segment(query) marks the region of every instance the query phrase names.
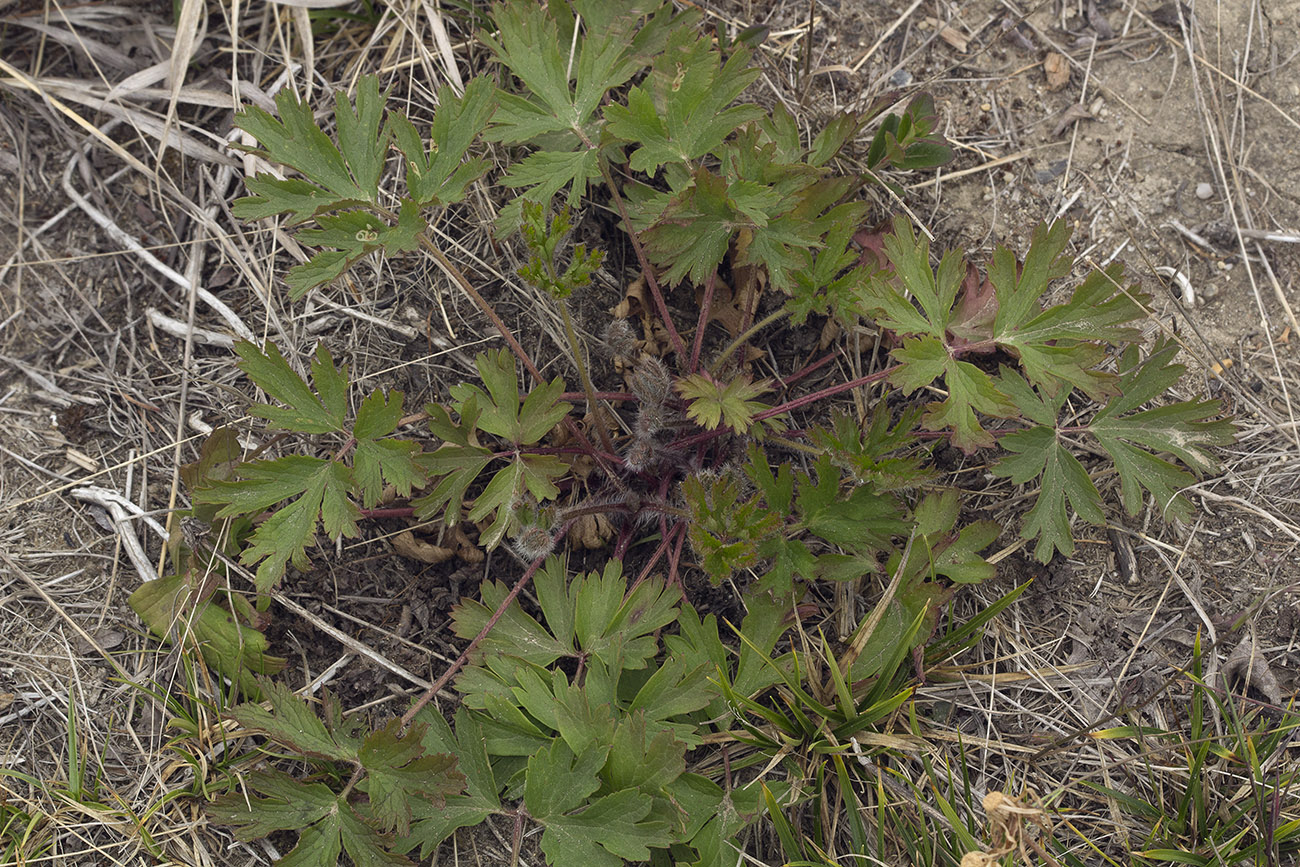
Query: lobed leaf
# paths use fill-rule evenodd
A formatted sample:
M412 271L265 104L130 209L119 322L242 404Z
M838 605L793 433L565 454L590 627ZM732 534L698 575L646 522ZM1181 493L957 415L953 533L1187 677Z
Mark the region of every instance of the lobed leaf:
M389 123L396 145L406 158L406 184L411 199L419 206L444 205L462 201L469 185L486 173L489 164L484 157L466 161L467 152L484 130L496 109L495 88L488 77L478 76L467 84L462 95L458 97L446 86L438 90L438 107L434 113L428 136L428 150L414 126L404 115L394 112L389 115Z
M401 719L392 719L386 725L367 736L356 756L367 773L365 789L369 796L369 810L378 821L380 829L406 835L410 829L413 802L424 801L441 810L449 797L464 791L465 776L457 770L457 757L448 753L427 753L423 741L424 727L417 725L402 733Z
M675 390L688 401L687 415L709 431L725 426L740 434L749 433L755 424L754 415L770 407L766 404L753 399L770 389L767 382L752 382L748 377L738 376L724 383L702 374L694 374L680 378L675 384Z
M257 513L287 499L294 501L277 510L253 532L240 558L244 564L258 564L256 583L259 592L268 592L283 575L286 566L290 561L299 569L309 568L305 547L314 543L317 529L321 524L332 539L357 536L359 511L349 498L352 482L348 468L336 462L292 454L272 461L258 461L240 466L241 481L219 482L195 494L201 502L224 504L217 517L230 517Z
M386 95L380 96L377 77L367 75L358 80L355 111L343 92L336 93L335 110L340 142L337 146L315 121L312 109L287 88L275 96L280 119L253 105L236 114L235 124L255 137L263 148L259 152L269 160L297 170L318 188L322 203L312 214L360 203L378 202L378 182L387 145L387 132L381 133L380 124ZM252 197L237 200L232 209L235 216L256 218L291 212L301 221L305 213L304 195L310 195L305 186L261 182Z
M229 715L247 729L260 732L303 755L338 761L347 761L356 757L356 745L339 742L309 705L282 683L267 679L262 684L264 700L271 705L269 710L256 703L243 703L230 710Z
M283 406L256 404L250 410L250 414L266 419L276 426L304 433L327 433L343 431L346 409L347 369L334 368L332 359L323 344L318 345L312 365L312 379L320 396L314 394L303 378L294 371L275 345L268 341L262 351L248 341L238 341L234 348L241 359L238 366L254 383Z

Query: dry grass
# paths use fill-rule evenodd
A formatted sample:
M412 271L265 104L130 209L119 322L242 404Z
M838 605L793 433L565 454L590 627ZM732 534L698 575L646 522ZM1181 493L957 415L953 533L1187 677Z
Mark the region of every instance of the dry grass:
M1187 492L1203 511L1193 525L1168 527L1148 516L1117 529L1137 546L1136 582L1116 581L1107 538L1086 539L1077 562L1048 574L1007 545L1003 578L963 596L957 614L971 614L1029 576L1039 580L967 656L945 663L916 695L931 720L926 750L898 767L887 791L920 792L920 804L894 807L943 833L983 827L978 802L991 790L1034 791L1055 823L1056 857L1122 863L1159 842L1192 776L1188 721L1195 692L1188 677L1199 635L1206 690L1250 690L1258 703L1208 703L1205 740L1229 750L1198 769L1214 813L1228 823L1232 805L1259 796L1267 811L1231 819L1259 840L1299 817L1291 737L1266 734L1289 725L1298 625L1296 472L1300 465L1294 294L1300 155L1293 143L1300 100L1293 91L1295 10L1245 3L1202 4L1180 25L1178 5L964 3L819 4L787 3L733 2L704 8L715 26L769 25L757 100L783 103L812 131L836 109L865 105L892 82L933 91L961 160L898 202L941 244L977 249L1024 237L1039 219L1063 216L1076 222L1075 249L1086 264L1123 260L1148 286L1173 273L1175 290L1149 328L1178 337L1196 369L1182 387L1223 397L1244 425L1221 474ZM124 600L140 581L157 577L168 511L183 504L176 471L214 424L239 423L248 395L228 357L233 337L271 338L299 366L322 339L366 381L428 396L474 373L470 358L491 329L434 263L414 257L362 266L339 288L291 305L276 281L304 253L284 231L232 220L228 207L259 160L229 150L231 110L289 87L316 100L376 71L416 122L430 114L438 86L460 87L485 64L469 23L431 3L400 2L316 36L306 7L274 4L207 7L185 0L176 21L137 6L0 3L0 217L10 229L0 244L0 351L7 375L0 393L0 551L0 851L35 864L260 864L271 859L271 844L232 847L224 832L208 827L194 798L223 775L222 694L187 657L149 640ZM492 288L498 309L535 357L566 366L562 327L515 277L517 251L489 235L498 194L484 187L435 231L458 266ZM315 685L346 673L369 648L348 647L330 664L290 625L283 640ZM1004 482L989 486L975 502L1013 527L1025 501ZM510 847L487 838L451 857L493 864ZM1042 66L1048 51L1068 60L1068 83L1049 91ZM925 799L951 774L957 821ZM1245 741L1274 746L1253 768L1241 757ZM1110 739L1087 733L1124 725L1142 728ZM423 665L450 649L418 645ZM582 326L598 332L603 312L595 306ZM376 633L358 627L347 640L364 644ZM115 498L76 494L89 485L115 493ZM979 477L982 467L958 467L958 478ZM140 687L167 688L172 704ZM394 697L376 682L370 700Z

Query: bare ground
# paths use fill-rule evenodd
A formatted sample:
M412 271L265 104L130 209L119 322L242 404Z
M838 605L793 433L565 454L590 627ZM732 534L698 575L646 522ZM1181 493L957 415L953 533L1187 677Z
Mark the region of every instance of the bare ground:
M1162 304L1149 327L1179 336L1190 368L1181 393L1221 397L1243 427L1219 474L1188 492L1201 511L1188 526L1124 516L1111 496L1117 533L1135 546L1136 572L1121 578L1113 540L1086 530L1078 558L1043 569L1015 544L1024 492L990 484L978 505L1006 523L999 579L960 598L956 615L974 611L1030 577L1037 580L968 659L917 694L963 736L975 788L1067 789L1058 806L1078 836L1113 854L1141 845L1140 832L1083 779L1125 792L1149 785L1162 746L1153 742L1078 738L1078 731L1123 723L1177 728L1186 698L1185 669L1197 634L1210 644L1209 671L1238 673L1223 683L1262 702L1289 704L1296 690L1300 521L1293 495L1300 439L1294 418L1297 248L1300 238L1300 96L1293 38L1300 24L1299 2L1164 3L842 3L820 3L810 30L807 3L724 3L704 9L714 25L769 24L757 99L784 102L813 131L836 109L864 106L890 86L931 91L960 158L937 176L912 177L906 205L944 246L983 255L999 242L1021 250L1038 221L1061 216L1075 224L1073 248L1084 264L1120 261ZM398 4L372 30L349 24L305 50L291 7L266 6L233 26L214 10L196 49L174 122L168 123L168 84L160 76L101 105L92 98L171 57L175 31L165 4L66 7L0 3L0 207L9 230L0 241L0 540L0 767L0 791L54 841L52 863L146 863L150 848L179 864L253 864L267 860L263 847L234 847L185 800L163 804L166 793L190 785L219 740L214 718L187 734L163 727L169 714L122 680L169 682L184 669L149 637L124 600L148 574L124 553L123 530L157 563L161 541L140 514L159 520L178 502L175 465L192 459L206 427L239 420L248 398L222 341L243 327L301 359L321 339L370 384L404 389L415 404L470 376L469 360L492 332L430 263L408 259L377 264L341 288L292 305L275 282L296 254L292 241L228 217L245 166L221 146L231 128L231 50L239 51L243 98L259 99L290 61L315 66L316 82L346 83L357 70L384 70L419 114L434 85L482 65L458 20ZM289 589L315 620L279 613L268 632L302 683L326 675L347 706L394 705L454 655L446 625L449 602L503 562L459 560L431 567L390 553L396 522L331 555ZM512 278L511 250L488 242L491 202L485 193L443 228L462 245L457 255L530 347L567 376L556 331ZM81 807L29 782L68 781L71 754L84 756L102 809ZM598 332L627 274L620 266L589 303L582 325ZM321 632L320 622L343 630L405 670L407 678L379 668ZM484 864L501 861L508 842L488 835L472 842ZM120 496L116 524L111 500L87 501L86 485ZM1296 758L1286 749L1267 759L1279 773ZM166 126L174 135L160 159L159 136ZM186 281L212 294L192 301Z

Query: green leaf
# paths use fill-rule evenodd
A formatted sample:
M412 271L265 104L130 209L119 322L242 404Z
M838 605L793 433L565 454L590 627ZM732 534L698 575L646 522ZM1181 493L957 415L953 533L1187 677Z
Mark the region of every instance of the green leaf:
M353 435L357 441L353 462L353 476L366 508L374 508L382 495L384 483L392 484L399 496L408 497L413 488L424 484L426 476L415 460L420 448L415 442L384 438L393 432L402 416L403 394L398 391L386 393L375 391L365 398L359 407L353 429Z
M739 480L728 475L711 476L701 473L689 476L682 482L682 493L691 514L687 529L691 545L701 558L701 566L716 583L756 563L764 541L783 532L781 514L773 508L765 508L759 498L751 496L742 502Z
M176 639L187 647L197 646L207 664L217 673L238 683L241 695L252 696L258 695L257 676L278 674L288 664L284 658L268 654L269 643L264 634L252 625L252 612L238 618L234 615L241 610L242 598L218 593L211 598L199 598L198 591L205 585L187 574L176 574L143 583L129 598L129 604L154 635L164 640ZM184 624L178 633L177 624Z
M256 385L284 406L257 404L250 408L250 414L266 419L275 426L304 433L327 433L343 431L346 411L347 368L337 369L323 344L318 345L312 365L312 379L319 393L319 398L291 367L274 344L268 341L263 351L247 341L238 341L234 348L241 359L238 366Z
M842 412L833 412L830 428L815 427L808 432L811 442L826 453L836 465L848 471L858 483L871 485L877 491L886 492L912 489L932 479L935 471L923 468L921 455L901 453L914 447L921 413L917 407L905 408L892 425L887 400L880 400L873 412L865 432L854 418Z
M1059 442L1055 430L1039 426L1025 431L1015 432L1002 438L1000 445L1012 454L1000 461L993 469L995 475L1009 478L1019 485L1041 476L1041 487L1037 501L1026 516L1021 535L1027 539L1038 539L1034 555L1042 562L1048 562L1056 549L1068 556L1075 550L1066 509L1067 499L1072 510L1085 520L1098 525L1104 523L1099 495L1082 464Z
M546 666L563 656L571 655L575 649L572 642L558 639L536 620L524 612L517 602L512 602L478 647L483 654L510 655L537 665ZM498 582L485 582L481 588L482 602L466 598L452 610L453 630L458 637L468 640L477 636L488 619L508 594L508 587ZM558 560L552 556L538 576L556 569L561 576L564 571Z
M1178 348L1171 344L1159 344L1145 361L1129 368L1118 381L1119 395L1076 432L1093 436L1112 461L1120 477L1122 502L1131 515L1140 508L1144 491L1149 492L1163 513L1186 517L1191 506L1179 492L1195 481L1191 473L1156 453L1170 453L1194 471L1207 471L1216 465L1212 449L1232 443L1235 429L1230 420L1205 421L1218 415L1220 408L1215 401L1188 401L1147 409L1138 409L1151 398L1165 393L1183 375L1184 367L1172 363ZM1004 436L1000 443L1010 454L993 467L994 474L1022 485L1041 477L1039 498L1027 516L1021 536L1038 540L1034 554L1044 563L1058 550L1069 555L1074 549L1066 506L1090 524L1104 523L1098 491L1081 464L1063 444L1057 420L1068 391L1046 397L1014 372L1004 368L998 384L1036 426Z
M747 222L729 196L728 184L725 179L702 167L695 172L694 183L672 197L653 225L643 231L642 238L647 252L656 263L667 268L662 278L667 283L676 285L688 277L697 284L703 284L722 261L736 226Z
M390 224L370 210L353 210L331 215L320 215L316 219L319 228L302 230L298 237L303 243L336 249L318 252L308 262L292 267L285 278L293 299L300 299L310 289L336 279L363 256L381 249L391 254L416 250L419 236L428 227L417 206L411 199L402 199L396 224Z
M258 220L283 214L289 214L288 224L293 225L305 222L324 212L340 207L341 200L314 184L297 178L279 179L265 173L244 179L245 185L254 195L237 199L232 205L232 213L237 217L247 220Z
M611 26L574 41L572 17L558 23L547 8L523 3L495 5L492 15L498 29L497 35L481 34L483 40L530 92L531 98L504 99L487 138L514 144L532 140L544 133L585 127L607 91L626 82L641 64L627 53L628 26ZM570 58L570 46L574 46L576 57Z
M424 750L429 754L448 754L457 756L457 767L465 776L466 786L463 794L449 794L441 807L427 800L420 800L411 805L413 823L408 834L402 835L393 849L404 854L419 846L422 860L431 857L439 844L459 828L478 825L501 808L497 783L493 774L482 729L475 718L463 706L455 714L455 734L442 715L428 708L423 709L416 717L417 724L426 726L423 737Z
M471 384L459 384L451 389L452 396L459 403L458 410L464 417L466 408L472 399L480 414L476 422L479 429L500 437L516 445L530 445L536 443L568 414L572 406L557 400L564 390L563 380L557 377L549 383L539 384L528 393L521 406L513 356L507 350L492 350L476 357L475 363L487 391Z
M709 431L725 425L738 433L748 433L755 423L754 416L770 406L753 399L771 388L766 381L754 383L746 376L739 376L725 383L721 383L705 374L693 374L678 380L674 387L688 402L687 415Z
M939 341L931 337L910 338L894 354L899 366L889 380L909 394L941 377L948 390L948 399L929 404L922 420L923 427L930 430L953 429L952 444L969 454L979 448L993 445L993 436L981 426L976 411L989 416L1008 417L1016 415L1015 405L995 387L991 378L972 363L956 360Z
M1114 391L1114 376L1092 369L1105 355L1097 341L1115 344L1139 338L1139 332L1128 324L1146 314L1139 300L1144 297L1135 287L1127 291L1122 288L1122 267L1115 265L1103 272L1092 271L1065 303L1042 310L1038 302L1052 280L1068 275L1071 261L1064 249L1069 237L1069 226L1061 220L1049 226L1038 226L1018 275L1014 258L1007 248L997 249L988 276L996 291L998 308L993 327L993 340L1017 354L1029 382L1046 387L1052 394L1063 384L1073 385L1098 400Z
M340 743L306 702L280 682L265 679L262 684L264 698L272 707L268 710L255 703L244 703L230 710L230 716L248 729L260 732L304 755L339 761L355 758L357 752L353 746Z
M378 183L387 146L387 133L379 131L386 95L380 95L376 76L365 76L358 80L355 111L342 91L336 94L335 111L340 142L337 147L316 123L310 105L301 102L290 89L283 90L275 97L280 120L259 108L250 106L235 116L236 125L253 135L263 147L259 152L269 160L296 169L318 188L322 204L306 214L307 200L313 197L305 185L276 183L267 175L258 176L262 183L252 188L257 195L235 201L233 211L236 216L258 218L280 213L293 213L297 222L324 210L336 209L363 202L372 204L378 201Z
M445 520L450 523L460 519L461 504L467 490L493 459L492 451L471 443L476 430L501 437L517 448L536 443L567 416L571 406L557 401L565 386L560 377L534 387L520 404L520 389L512 356L507 351L491 351L478 356L475 363L486 389L465 382L450 389L462 421L454 424L446 410L430 405L430 428L450 443L431 453L419 455L414 462L432 478L441 477L430 494L415 502L417 516L430 517L445 509ZM500 543L517 518L516 508L526 495L542 503L560 494L553 481L569 470L557 456L515 452L507 466L495 472L470 509L469 520L478 521L491 517L491 524L480 536L480 542L491 549Z
M585 193L587 184L601 176L596 145L601 138L601 120L595 113L608 91L621 85L649 61L642 52L659 39L672 14L658 15L642 34L636 34L636 17L615 14L603 7L599 17L607 26L593 27L590 18L581 39L574 35L579 24L564 4L539 6L522 3L496 5L493 16L498 32L480 37L525 86L527 96L500 92L498 109L484 139L509 143L538 143L543 149L515 163L502 182L509 186L530 188L522 195L531 202L548 203L561 188L568 187L567 203L577 205ZM497 226L504 231L518 227L519 199L502 210Z
M305 548L315 542L316 529L322 524L332 540L342 536L355 537L359 532L356 522L361 513L348 497L352 481L348 468L335 462L292 454L272 461L258 461L241 465L239 472L242 477L238 482L221 482L195 493L201 502L225 504L217 516L223 518L257 513L286 499L297 498L276 511L252 533L240 559L245 564L261 563L256 574L258 592L267 592L281 578L289 561L301 570L309 567Z
M409 867L409 860L388 850L383 839L355 813L352 807L322 783L303 783L279 772L257 772L248 778L248 787L269 797L247 797L238 791L221 796L208 806L208 814L214 821L232 826L238 840L253 840L278 831L298 831L297 846L276 863L293 867L314 867L337 863L341 851L346 851L357 865L390 865L394 867Z
M544 826L541 847L552 867L622 867L623 860L642 861L650 858L650 848L667 847L671 841L667 824L645 820L652 808L652 798L631 788L585 802L599 787L598 772L603 765L610 746L591 748L577 757L561 739L529 760L525 783L524 804L530 815Z
M581 149L573 151L540 151L533 153L514 163L500 181L502 185L513 188L526 187L531 188L523 195L526 200L542 204L550 202L558 192L567 186L571 189L565 199L569 206L577 206L585 195L588 183L601 179L599 156L596 150Z
M614 671L642 669L656 651L655 633L676 620L681 594L680 587L670 587L661 579L653 578L639 583L628 592L620 560L611 560L600 573L592 572L575 580L572 585L575 603L574 627L579 646L585 651L599 658Z
M373 732L366 738L358 753L358 758L367 772L366 790L369 795L369 808L385 832L395 830L400 836L409 833L412 813L411 802L417 799L425 800L437 809L444 808L447 798L464 790L465 776L456 770L457 759L447 753L427 754L422 739L425 728L415 725L403 734L401 719L392 719L384 727Z
M611 104L604 109L609 133L639 146L631 153L630 168L653 175L662 164L670 162L691 162L715 150L739 125L762 117L762 110L756 105L728 106L759 76L760 70L750 67L751 51L742 45L724 62L709 40L683 29L676 31L665 51L656 60L646 84L634 86L629 92L626 106Z
M841 495L841 472L832 462L828 455L822 455L815 465L816 481L806 477L800 485L797 503L803 526L824 540L854 550L882 550L888 547L892 536L906 531L907 527L901 520L897 503L891 498L879 495L866 486L853 486L846 496Z
M248 788L267 796L246 798L238 791L220 796L207 806L208 814L216 823L231 826L237 839L248 841L268 836L276 831L305 829L323 820L327 821L338 804L338 796L323 783L305 783L278 771L261 771L252 773L247 779ZM308 839L306 831L299 843L310 847L321 842ZM335 858L339 850L335 833ZM329 860L320 863L334 863Z
M429 494L413 502L416 517L425 520L442 515L445 522L450 525L460 521L462 514L462 504L468 488L492 460L492 451L482 447L458 445L445 445L435 451L420 454L414 460L430 477L439 480Z
M388 845L389 838L379 834L355 812L349 804L340 809L337 817L339 835L344 849L355 865L369 867L374 864L378 867L411 867L411 862L406 858L391 851ZM317 867L330 862L310 862L311 867ZM309 867L309 862L304 861L302 867Z
M490 79L479 75L466 85L463 95L456 97L450 87L439 88L436 110L428 134L429 147L426 151L422 138L408 119L399 113L390 113L389 121L397 146L406 158L406 184L411 197L418 206L450 204L464 200L468 186L487 172L488 162L483 157L465 161L466 153L483 131L496 109L495 89Z
M1136 514L1142 503L1142 490L1148 491L1163 514L1185 518L1191 513L1191 504L1179 492L1195 481L1192 475L1152 452L1170 453L1194 471L1209 472L1218 464L1212 450L1233 443L1236 427L1227 419L1207 420L1220 415L1220 402L1192 400L1137 411L1146 401L1169 390L1185 372L1185 366L1172 363L1179 349L1171 343L1157 345L1146 360L1124 373L1119 383L1120 394L1094 417L1088 428L1112 459L1120 476L1122 501L1129 514Z
M860 305L884 326L904 336L903 345L893 352L898 365L889 380L909 393L941 380L948 397L931 405L922 423L930 430L953 429L953 444L967 452L992 444L992 436L982 427L979 415L1009 417L1016 413L1008 394L984 372L962 358L1001 347L1016 356L1029 382L1053 394L1074 387L1099 400L1115 392L1115 375L1097 368L1105 359L1105 344L1118 344L1138 336L1131 323L1145 314L1137 289L1123 289L1119 266L1089 274L1065 303L1043 308L1040 301L1053 281L1068 275L1072 263L1064 251L1070 232L1063 222L1037 228L1022 266L1007 247L996 249L985 282L972 267L966 275L955 253L945 255L936 272L930 269L928 243L917 238L907 220L896 218L894 234L884 239L884 250L895 275L882 272L870 276L859 290Z

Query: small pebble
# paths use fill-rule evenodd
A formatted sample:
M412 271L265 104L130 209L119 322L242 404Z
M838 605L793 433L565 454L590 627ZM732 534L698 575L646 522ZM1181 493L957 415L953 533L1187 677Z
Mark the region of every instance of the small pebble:
M1202 200L1206 200L1212 197L1214 192L1213 185L1203 182L1198 184L1195 191L1195 195Z
M899 69L889 79L891 87L904 87L910 84L914 78L911 72L905 69Z

